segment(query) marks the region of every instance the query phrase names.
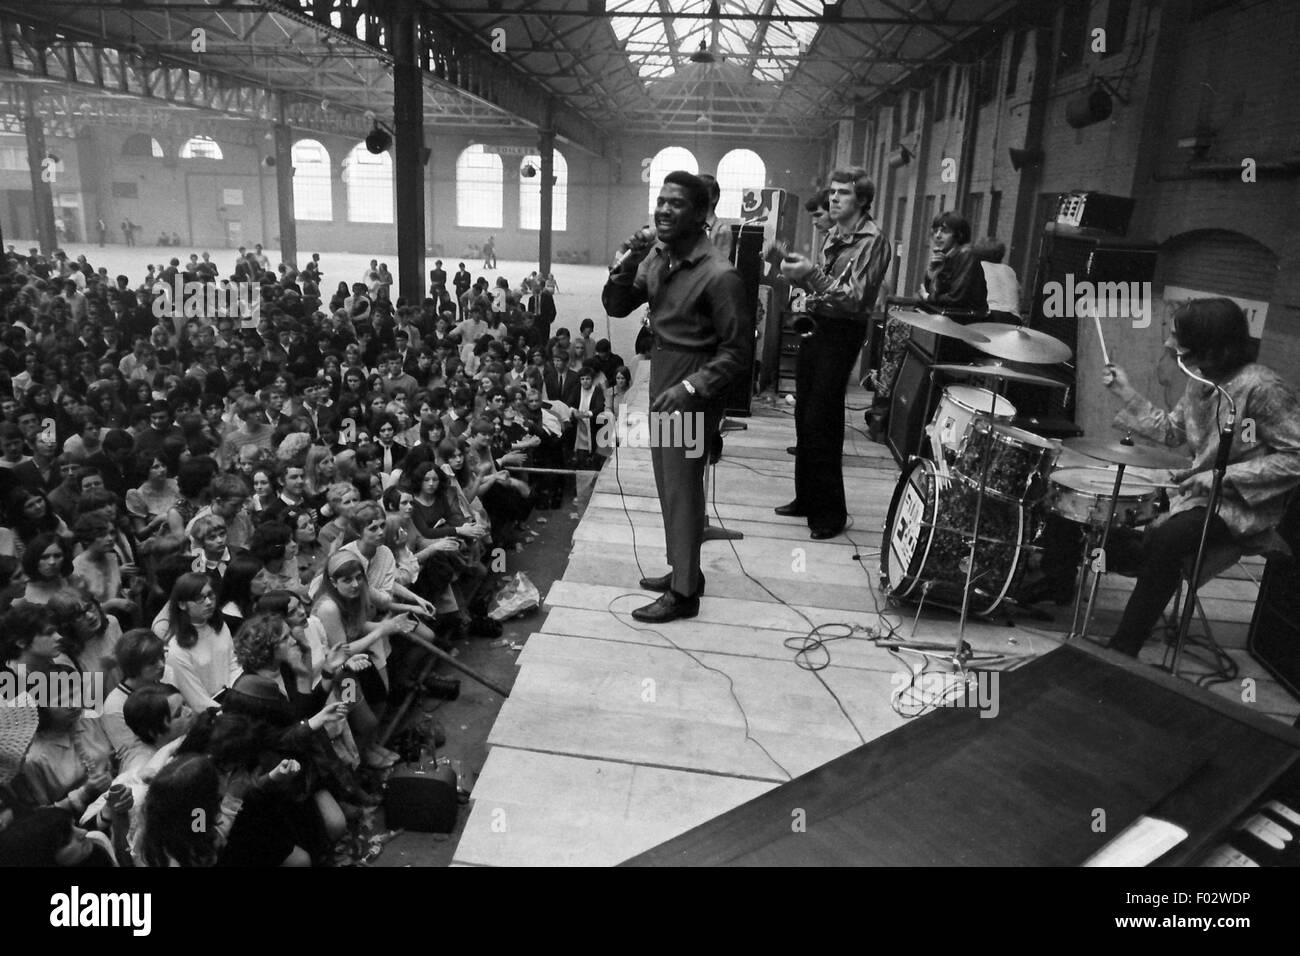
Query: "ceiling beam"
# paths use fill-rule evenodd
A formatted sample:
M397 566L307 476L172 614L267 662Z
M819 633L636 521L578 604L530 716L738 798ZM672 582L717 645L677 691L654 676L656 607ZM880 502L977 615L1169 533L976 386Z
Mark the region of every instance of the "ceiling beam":
M936 16L929 19L915 16L844 16L830 21L823 15L787 15L779 13L737 13L700 11L702 12L673 12L669 15L676 19L711 21L716 18L721 21L796 23L812 23L829 25L858 24L885 26L916 26L971 27L982 26L987 21L955 19ZM663 15L645 11L610 11L590 12L586 9L534 8L529 11L530 15L556 17L576 17L595 20L638 19ZM482 16L489 12L482 9L459 7L438 7L438 13L453 16ZM492 11L493 15L507 14L503 11Z

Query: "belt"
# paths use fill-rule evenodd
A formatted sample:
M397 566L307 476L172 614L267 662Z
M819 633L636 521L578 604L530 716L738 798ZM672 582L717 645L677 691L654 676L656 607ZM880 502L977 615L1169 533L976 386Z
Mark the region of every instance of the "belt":
M655 343L655 349L661 351L665 351L696 354L704 354L711 355L716 352L716 346L686 346L667 343L656 336Z

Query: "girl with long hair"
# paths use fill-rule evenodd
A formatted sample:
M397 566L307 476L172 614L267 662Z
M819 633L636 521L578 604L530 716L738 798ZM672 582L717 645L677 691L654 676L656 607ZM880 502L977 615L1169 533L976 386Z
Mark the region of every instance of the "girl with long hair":
M360 719L352 721L352 728L367 764L371 766L391 766L398 756L373 742L387 697L387 659L392 635L410 632L415 626L415 621L405 614L380 620L372 609L364 562L355 552L343 550L329 557L312 612L324 626L329 649L340 649L346 657L364 653L369 657L373 666L357 674L357 682L371 709L368 715L359 710L353 712Z
M304 474L308 498L318 498L323 497L328 486L334 481L337 474L333 452L322 445L312 445L307 451L304 464Z
M179 688L190 708L196 712L219 706L216 698L238 674L231 635L225 623L216 612L218 595L210 577L204 572L190 572L180 576L173 587L168 603L153 624L154 633L168 641L168 666L171 673L171 682Z
M136 488L128 490L125 496L125 508L130 518L137 540L145 540L166 526L168 513L181 497L176 478L177 471L160 452L147 452L138 456L137 464L146 475L145 481Z
M23 557L23 566L29 580L22 600L31 604L47 604L58 594L71 589L72 559L71 550L60 536L46 532L38 535L32 539Z

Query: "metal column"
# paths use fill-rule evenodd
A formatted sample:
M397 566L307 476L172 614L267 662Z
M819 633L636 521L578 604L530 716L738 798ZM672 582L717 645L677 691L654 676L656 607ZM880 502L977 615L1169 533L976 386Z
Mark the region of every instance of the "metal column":
M281 261L297 268L298 250L296 231L296 214L293 187L294 168L292 162L292 131L287 122L283 99L281 97L278 109L278 120L274 128L274 144L280 256Z
M394 70L395 164L399 295L409 302L419 303L425 296L425 194L423 155L423 79L418 65L417 42L417 7L409 1L397 7L392 19Z
M28 160L33 197L33 214L36 236L41 253L47 256L51 255L58 245L51 182L45 177L53 175L54 165L50 164L48 173L45 163L48 156L43 123L36 110L37 95L30 89L26 91L24 125L28 154Z
M552 251L552 222L554 171L554 149L555 133L549 129L542 129L539 136L540 166L540 215L538 243L539 274L544 277L551 271Z

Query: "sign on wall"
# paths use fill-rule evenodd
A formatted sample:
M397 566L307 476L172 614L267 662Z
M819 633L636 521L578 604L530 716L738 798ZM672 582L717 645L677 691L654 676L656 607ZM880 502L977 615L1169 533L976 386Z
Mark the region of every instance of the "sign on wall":
M1268 302L1224 295L1222 293L1197 290L1171 285L1165 285L1162 295L1167 311L1170 315L1178 305L1190 299L1218 297L1230 299L1242 308L1249 322L1251 337L1258 339L1262 337L1268 308Z
M226 206L242 206L244 202L242 189L223 188L222 193L222 203Z

